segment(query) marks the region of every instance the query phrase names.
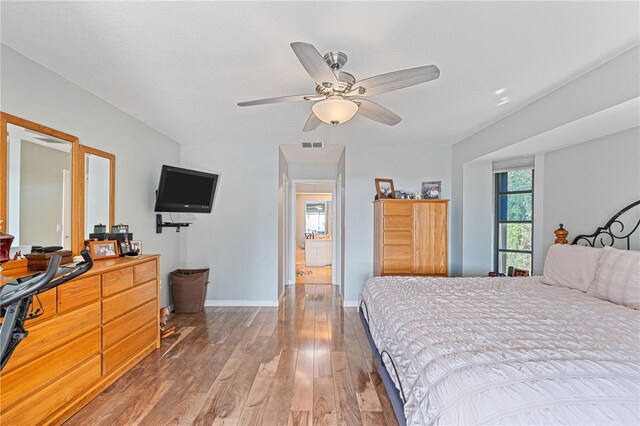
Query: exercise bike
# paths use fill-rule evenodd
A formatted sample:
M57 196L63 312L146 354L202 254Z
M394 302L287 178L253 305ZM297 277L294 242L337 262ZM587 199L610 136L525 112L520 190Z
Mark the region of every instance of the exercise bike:
M38 273L30 276L17 279L6 284L0 289L0 316L3 320L0 330L0 371L2 371L18 344L29 334L25 327L25 321L36 318L45 313L37 295L60 285L87 272L93 265L93 260L87 251L83 250L81 254L84 260L78 264L60 267L61 256L57 255L52 256L47 269L45 273ZM34 295L40 306L34 309L33 300Z

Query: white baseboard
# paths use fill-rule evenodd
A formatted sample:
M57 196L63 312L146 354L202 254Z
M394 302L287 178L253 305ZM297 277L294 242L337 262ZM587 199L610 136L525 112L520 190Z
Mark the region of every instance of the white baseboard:
M213 307L226 306L231 306L242 307L253 306L278 307L278 300L205 300L205 306Z
M343 304L344 307L358 307L358 301L344 301Z

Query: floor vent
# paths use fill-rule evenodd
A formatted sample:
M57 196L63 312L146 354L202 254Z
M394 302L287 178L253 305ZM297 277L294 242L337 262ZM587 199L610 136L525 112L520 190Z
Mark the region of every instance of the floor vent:
M302 148L323 148L324 146L323 142L302 142L301 144Z

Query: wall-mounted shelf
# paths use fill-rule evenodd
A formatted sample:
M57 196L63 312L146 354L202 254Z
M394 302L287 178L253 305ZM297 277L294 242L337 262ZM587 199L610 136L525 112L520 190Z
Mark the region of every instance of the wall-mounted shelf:
M161 213L157 213L159 214L156 214L156 233L162 233L162 228L168 227L172 227L176 228L176 232L179 232L181 227L189 227L190 223L182 222L184 223L174 222L163 222Z

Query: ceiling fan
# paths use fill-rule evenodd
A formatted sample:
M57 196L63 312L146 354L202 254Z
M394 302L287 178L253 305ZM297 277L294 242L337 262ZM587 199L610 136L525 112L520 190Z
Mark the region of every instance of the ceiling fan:
M422 66L383 74L356 81L354 76L341 70L347 61L347 55L342 52L329 52L323 58L313 45L303 42L292 42L291 47L306 71L316 83L315 94L286 96L241 102L236 105L241 107L285 102L304 101L313 102L312 111L302 131L306 132L314 130L323 122L336 126L349 120L357 114L366 118L391 126L399 123L402 118L386 108L365 98L366 97L424 83L438 78L441 71L434 65Z

